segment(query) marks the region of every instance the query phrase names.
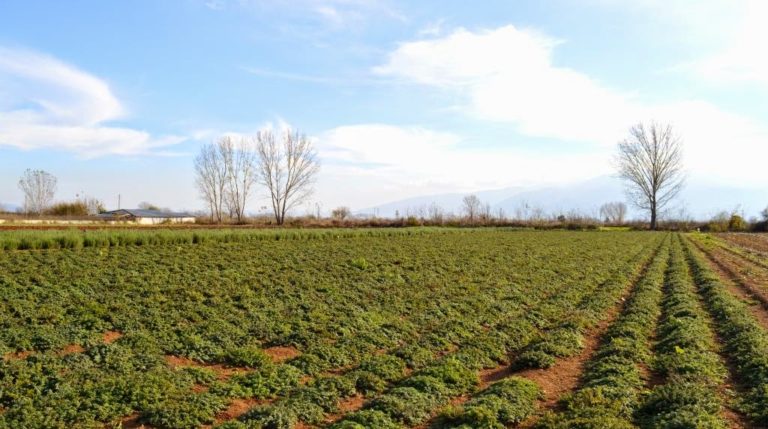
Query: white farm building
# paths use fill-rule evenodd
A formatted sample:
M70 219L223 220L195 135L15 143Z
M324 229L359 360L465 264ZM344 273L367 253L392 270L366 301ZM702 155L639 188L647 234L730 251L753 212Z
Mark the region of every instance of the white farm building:
M195 218L193 215L186 213L165 212L156 210L134 209L120 209L102 213L98 215L102 219L110 221L117 221L132 222L143 225L150 225L166 223L195 223Z

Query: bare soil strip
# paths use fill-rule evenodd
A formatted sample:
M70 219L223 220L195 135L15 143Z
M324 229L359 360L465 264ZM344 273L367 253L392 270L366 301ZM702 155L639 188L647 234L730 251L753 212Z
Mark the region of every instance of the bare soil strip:
M338 407L338 412L334 414L328 415L325 420L326 423L331 424L336 422L340 420L346 414L360 410L364 405L365 401L365 397L359 394L351 397L346 398L339 402Z
M267 405L275 401L273 399L265 400L258 400L250 398L243 399L235 399L231 401L227 408L216 416L214 423L214 425L207 426L203 426L203 429L207 429L224 422L236 419L248 412L251 408L262 405Z
M710 267L718 274L729 291L743 301L749 304L748 308L764 328L768 329L768 272L760 268L756 269L753 263L752 268L748 268L750 263L748 260L736 256L719 248L709 250L694 240L690 240L698 250L704 254ZM750 305L756 300L762 305Z
M166 363L173 369L189 367L204 368L212 371L215 373L218 380L225 380L233 376L233 375L246 373L251 371L251 369L243 367L234 367L221 364L207 364L192 360L187 358L170 355L165 356Z
M287 346L276 346L263 349L264 353L268 355L275 363L280 363L292 359L301 355L300 351L293 347Z
M137 413L135 413L126 417L121 420L122 429L153 429L153 427L147 424L140 423L140 415Z
M760 254L764 257L768 255L768 234L740 234L729 233L725 234L718 234L717 238L721 239L746 250L751 251L755 253Z
M584 336L584 347L578 355L557 360L553 366L547 369L529 369L519 372L514 375L526 378L538 384L542 389L544 396L540 403L539 409L536 414L520 424L519 427L526 428L533 426L543 413L556 410L562 397L566 394L576 389L579 385L586 365L600 345L604 335L623 310L626 299L634 288L639 278L633 282L632 286L625 291L622 297L597 326Z

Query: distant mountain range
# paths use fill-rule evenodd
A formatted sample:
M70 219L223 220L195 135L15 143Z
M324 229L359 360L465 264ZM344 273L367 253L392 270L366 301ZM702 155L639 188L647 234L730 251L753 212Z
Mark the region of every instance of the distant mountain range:
M619 179L608 176L603 176L573 184L555 186L519 187L473 192L484 203L490 204L495 214L502 210L507 216L524 215L539 209L549 215L567 214L571 212L594 216L599 215L599 207L606 202L617 201L626 201L623 185ZM747 217L756 216L768 205L768 187L762 188L739 187L715 185L693 180L689 180L680 196L669 208L671 217L677 216L683 208L686 215L699 220L709 219L716 213L724 210L729 211L739 208ZM376 215L382 217L389 217L427 214L429 205L437 204L447 213L459 214L462 210L462 199L469 193L449 193L451 194L428 195L396 201L359 211L359 215ZM643 213L630 208L630 217L643 218Z

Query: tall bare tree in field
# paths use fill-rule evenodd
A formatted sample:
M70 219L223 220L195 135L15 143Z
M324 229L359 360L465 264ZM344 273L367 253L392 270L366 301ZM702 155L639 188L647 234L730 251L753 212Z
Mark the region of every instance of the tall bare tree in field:
M209 208L212 221L221 223L223 219L223 211L226 195L229 176L228 165L225 158L226 147L229 141L228 138L223 138L215 143L206 144L195 159L195 167L196 183L202 199L205 201Z
M284 223L286 214L293 208L307 200L313 191L313 185L320 168L316 153L310 140L304 134L286 128L278 139L271 130L261 131L257 134L256 144L258 156L257 171L259 179L266 187L269 194L276 222L279 226Z
M619 175L627 184L627 192L631 202L639 208L648 211L650 215L650 226L652 230L657 229L658 213L673 199L678 195L684 185L684 177L682 167L682 143L680 139L674 132L671 126L653 122L647 125L641 123L631 128L629 138L619 143L618 148L617 163Z
M238 223L242 223L244 219L246 203L251 195L258 178L256 146L252 140L240 139L236 142L228 136L220 140L219 149L228 173L224 198L227 208Z
M25 197L24 204L25 213L40 214L51 204L57 188L57 180L55 176L43 170L35 170L27 169L19 180L18 185Z

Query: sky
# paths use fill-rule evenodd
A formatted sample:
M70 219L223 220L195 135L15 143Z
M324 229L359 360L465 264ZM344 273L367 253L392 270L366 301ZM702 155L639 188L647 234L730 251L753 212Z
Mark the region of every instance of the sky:
M86 195L102 199L108 208L116 208L119 194L124 208L148 201L167 208L194 210L204 207L194 184L193 160L200 147L224 135L249 136L264 128L294 127L312 137L322 163L313 198L298 211L329 210L342 204L359 210L390 201L422 195L513 187L573 183L612 173L616 146L634 123L653 120L672 124L685 145L685 171L690 180L753 187L768 187L768 52L768 2L761 0L559 0L541 1L237 0L100 1L0 0L0 204L19 204L23 199L16 182L26 168L47 170L59 178L57 201ZM263 210L262 191L248 205L251 213Z

